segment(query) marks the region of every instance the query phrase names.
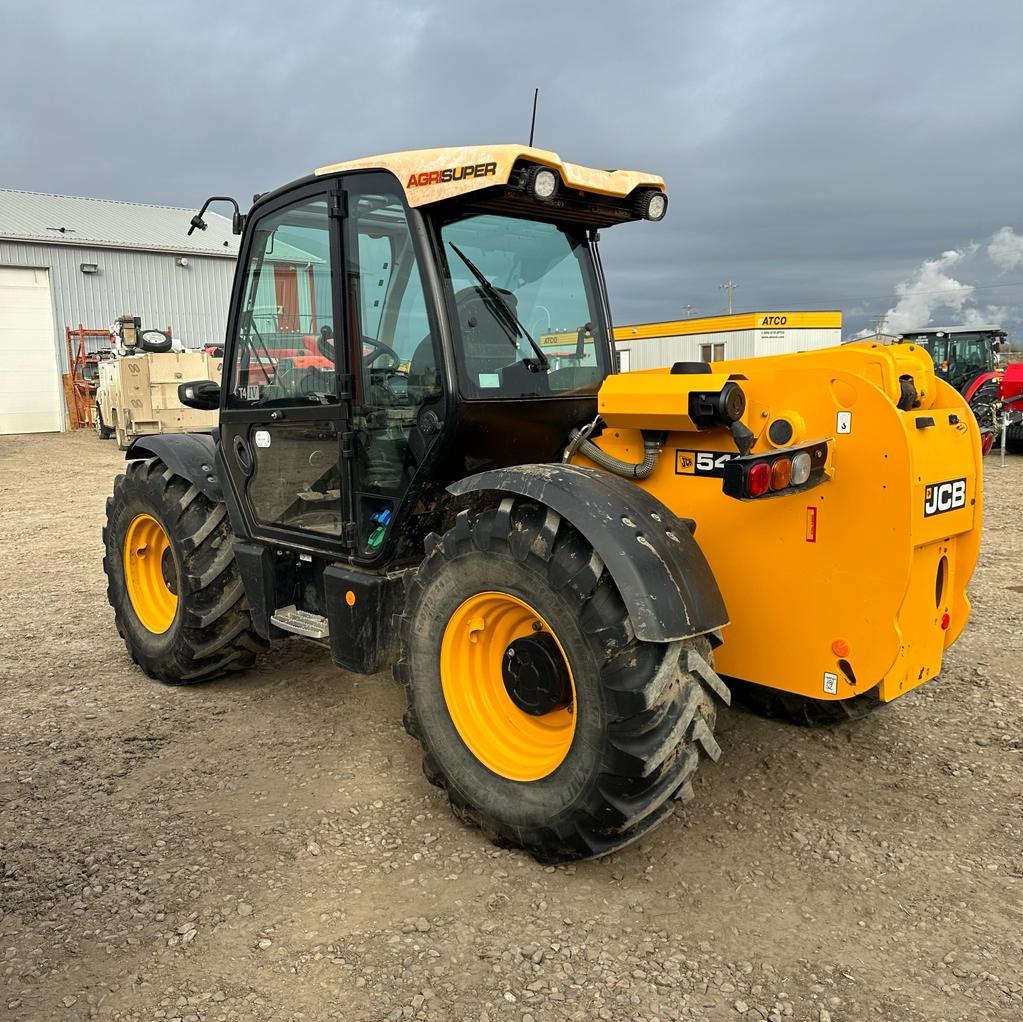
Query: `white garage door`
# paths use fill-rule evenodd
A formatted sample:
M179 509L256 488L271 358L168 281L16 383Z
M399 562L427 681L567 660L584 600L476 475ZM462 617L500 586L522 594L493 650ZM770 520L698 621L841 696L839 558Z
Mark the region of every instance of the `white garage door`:
M60 431L64 426L63 391L56 351L49 275L46 269L0 267L0 434Z

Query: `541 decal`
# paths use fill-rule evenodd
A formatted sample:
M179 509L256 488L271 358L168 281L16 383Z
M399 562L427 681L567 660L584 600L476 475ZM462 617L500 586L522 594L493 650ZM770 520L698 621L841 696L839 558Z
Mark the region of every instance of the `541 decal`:
M687 450L676 449L676 457L675 470L676 474L723 478L725 465L736 455L728 452Z

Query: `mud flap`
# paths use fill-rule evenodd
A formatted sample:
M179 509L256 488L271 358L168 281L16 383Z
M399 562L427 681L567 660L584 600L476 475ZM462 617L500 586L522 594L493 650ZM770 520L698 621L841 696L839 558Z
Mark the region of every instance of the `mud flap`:
M647 491L610 473L573 465L537 464L484 472L465 478L447 488L456 496L485 491L520 495L552 509L577 529L597 552L615 582L628 609L637 638L651 642L676 641L711 632L728 623L728 614L709 565L693 535L694 523L678 517Z

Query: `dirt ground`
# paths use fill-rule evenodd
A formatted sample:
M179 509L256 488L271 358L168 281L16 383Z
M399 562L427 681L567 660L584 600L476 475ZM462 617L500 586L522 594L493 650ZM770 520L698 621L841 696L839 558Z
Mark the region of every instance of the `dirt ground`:
M698 778L696 800L641 844L600 862L544 869L522 854L497 850L458 823L421 773L417 747L400 726L403 696L387 674L364 679L337 670L322 649L296 640L278 646L244 677L186 689L162 687L135 670L114 628L101 567L100 520L121 457L112 445L85 434L0 439L0 1019L23 1020L464 1020L502 1022L654 1019L970 1022L1023 1019L1023 808L1020 659L1023 458L988 459L986 545L972 588L975 616L947 660L944 676L862 722L834 730L804 730L726 711L719 730L725 757Z

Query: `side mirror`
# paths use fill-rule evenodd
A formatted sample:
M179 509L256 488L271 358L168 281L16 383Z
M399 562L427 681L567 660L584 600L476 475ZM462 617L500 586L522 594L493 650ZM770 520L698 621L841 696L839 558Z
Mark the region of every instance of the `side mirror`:
M221 386L212 380L199 380L180 384L178 388L178 397L181 404L187 407L206 411L217 410L220 404Z

